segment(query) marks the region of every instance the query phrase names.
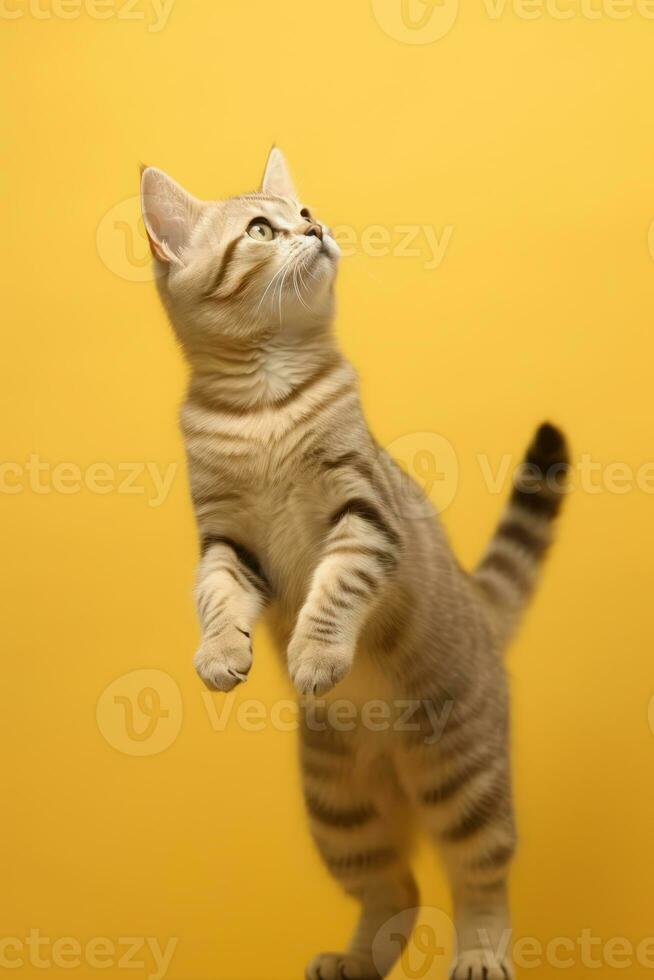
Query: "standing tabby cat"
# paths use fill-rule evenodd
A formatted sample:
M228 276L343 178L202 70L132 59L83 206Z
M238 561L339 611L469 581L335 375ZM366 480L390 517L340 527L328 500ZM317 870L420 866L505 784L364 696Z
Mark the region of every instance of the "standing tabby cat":
M355 371L335 347L331 329L338 249L329 232L298 199L281 152L271 150L260 191L209 204L195 199L158 169L146 168L142 176L143 214L158 273L159 292L190 366L190 382L181 418L202 552L196 592L202 635L194 666L209 688L227 692L246 678L252 662L251 633L259 614L271 603L271 622L292 679L303 698L300 752L306 806L316 843L328 869L361 904L360 918L346 953L321 953L307 966L309 980L364 979L387 975L400 952L396 937L385 946L374 938L388 918L403 913L406 933L419 899L408 861L408 816L415 813L441 848L452 886L458 953L452 975L457 980L507 980L513 971L502 955L509 926L506 880L515 842L509 770L507 684L500 654L531 591L551 536L562 487L548 476L565 473L566 453L563 437L550 425L540 427L531 448L507 510L477 570L470 576L458 566L434 515L406 514L406 477L372 438L361 411ZM343 716L327 710L333 696L351 703L359 723L339 724ZM369 700L388 706L387 725L363 723Z

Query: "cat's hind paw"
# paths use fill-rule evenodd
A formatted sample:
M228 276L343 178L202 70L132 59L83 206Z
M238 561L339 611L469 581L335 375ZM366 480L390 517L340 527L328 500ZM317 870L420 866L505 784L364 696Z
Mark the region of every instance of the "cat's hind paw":
M322 953L315 957L308 965L305 976L307 980L380 980L380 976L371 959L352 953Z
M450 974L450 980L513 980L514 975L511 967L497 958L492 952L484 949L464 951L459 956Z

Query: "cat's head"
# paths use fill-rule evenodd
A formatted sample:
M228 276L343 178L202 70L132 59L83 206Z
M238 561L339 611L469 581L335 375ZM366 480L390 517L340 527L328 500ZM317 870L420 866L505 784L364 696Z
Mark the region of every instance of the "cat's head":
M339 250L327 227L320 222L296 194L285 159L278 148L271 149L259 192L207 203L192 196L160 170L150 167L143 169L141 187L143 218L157 270L160 293L180 339L189 352L206 351L222 341L255 342L283 331L309 331L323 328L333 314L333 293Z

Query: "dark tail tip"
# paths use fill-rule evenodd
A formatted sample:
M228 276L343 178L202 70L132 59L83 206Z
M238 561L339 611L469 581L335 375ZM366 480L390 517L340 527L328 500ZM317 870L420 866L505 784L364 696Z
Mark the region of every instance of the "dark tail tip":
M538 429L528 451L526 461L537 466L550 466L554 464L568 464L569 458L567 443L564 435L560 429L548 422L544 422Z
M527 452L524 463L516 477L512 499L513 503L529 511L552 518L558 513L561 507L566 489L567 482L566 478L569 467L569 454L565 437L559 429L547 421L540 426Z

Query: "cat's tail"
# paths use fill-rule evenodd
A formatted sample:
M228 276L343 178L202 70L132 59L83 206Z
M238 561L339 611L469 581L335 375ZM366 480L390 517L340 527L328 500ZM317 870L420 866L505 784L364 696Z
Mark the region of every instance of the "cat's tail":
M535 586L540 568L554 536L555 520L561 508L567 488L567 473L570 466L566 439L559 430L548 422L540 426L514 479L514 487L509 503L482 559L474 572L474 579L486 595L493 610L500 641L506 641Z

